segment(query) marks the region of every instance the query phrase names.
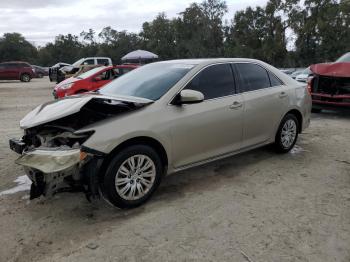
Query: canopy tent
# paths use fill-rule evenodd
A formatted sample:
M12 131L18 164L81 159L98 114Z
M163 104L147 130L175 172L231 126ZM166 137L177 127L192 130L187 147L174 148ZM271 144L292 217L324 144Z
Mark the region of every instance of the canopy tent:
M155 54L151 52L143 50L136 50L127 54L120 59L124 62L134 62L136 61L142 63L140 62L152 61L158 58L158 55Z

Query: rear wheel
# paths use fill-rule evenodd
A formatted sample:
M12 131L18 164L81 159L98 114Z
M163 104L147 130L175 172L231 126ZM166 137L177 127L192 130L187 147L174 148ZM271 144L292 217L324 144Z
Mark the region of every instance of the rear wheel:
M164 171L161 159L154 149L146 145L134 145L120 151L112 160L108 167L103 181L102 190L105 197L115 206L121 208L131 208L136 207L144 203L148 200L159 185Z
M29 74L24 73L24 74L21 75L20 80L23 82L30 82L31 78Z
M290 151L294 146L297 140L298 136L299 124L298 120L295 115L291 114L287 114L282 120L281 122L275 138L275 147L278 152L282 153L286 153Z

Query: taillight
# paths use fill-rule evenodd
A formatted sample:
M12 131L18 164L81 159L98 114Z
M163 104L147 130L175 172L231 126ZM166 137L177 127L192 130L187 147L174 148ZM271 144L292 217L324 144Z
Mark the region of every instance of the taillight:
M312 93L312 86L313 76L309 76L307 80L307 89L310 94Z

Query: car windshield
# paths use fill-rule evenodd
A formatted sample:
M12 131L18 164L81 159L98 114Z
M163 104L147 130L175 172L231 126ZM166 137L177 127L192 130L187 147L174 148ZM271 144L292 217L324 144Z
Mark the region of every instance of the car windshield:
M101 94L132 96L146 98L152 100L156 100L163 96L163 95L194 67L194 65L169 63L155 63L146 65L132 71L122 76L108 84L99 91Z
M308 75L312 73L312 72L309 67L307 68L304 70L303 70L301 74L307 74Z
M97 73L103 69L107 67L98 67L93 69L92 69L84 73L83 73L76 78L82 79L85 79Z
M336 62L350 62L350 53L347 53L345 54L336 60Z
M81 65L85 59L86 58L81 58L83 59L80 59L72 64L73 67L77 67Z

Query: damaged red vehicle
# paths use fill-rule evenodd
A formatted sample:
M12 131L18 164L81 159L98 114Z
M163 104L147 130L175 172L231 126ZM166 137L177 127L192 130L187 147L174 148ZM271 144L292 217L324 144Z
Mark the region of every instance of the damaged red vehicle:
M309 89L311 93L312 97L312 108L313 112L319 112L323 109L342 108L346 108L350 109L350 51L339 58L339 59L332 63L324 63L311 65L310 68L313 74L308 81Z

